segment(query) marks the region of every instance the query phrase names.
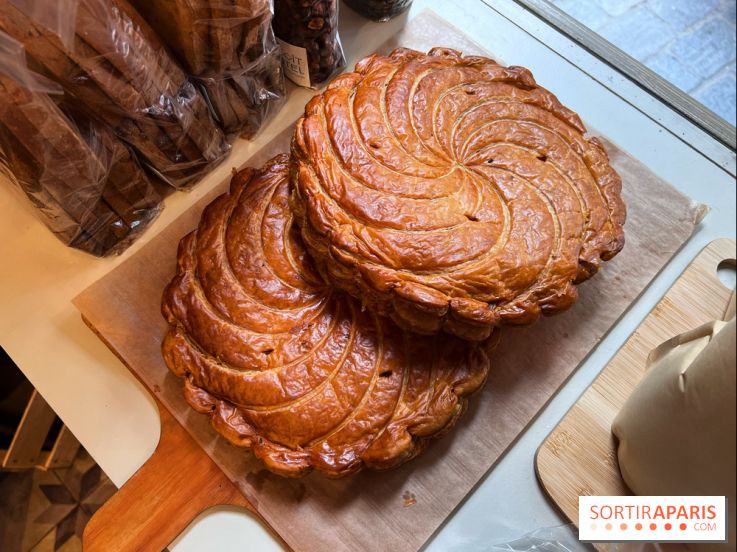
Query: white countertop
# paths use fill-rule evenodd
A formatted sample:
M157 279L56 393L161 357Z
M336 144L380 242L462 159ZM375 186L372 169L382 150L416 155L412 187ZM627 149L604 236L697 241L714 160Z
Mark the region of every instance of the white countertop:
M719 237L735 237L735 154L511 0L415 0L408 18L429 7L469 35L484 48L507 63L529 67L539 82L556 93L563 103L578 112L587 123L651 168L656 174L712 210L693 236L495 467L427 545L427 550L473 549L519 537L538 528L564 523L538 487L533 467L534 453L539 445L695 255L708 242ZM35 218L31 208L8 185L0 187L0 343L118 487L140 467L155 449L159 432L158 415L153 401L130 373L83 324L70 299L137 250L213 186L227 177L235 158L239 165L297 117L312 92L293 89L286 105L253 142L236 142L232 156L191 193L176 193L167 198L162 215L122 257L101 260L65 247ZM280 548L248 513L224 506L201 516L170 548L176 552L208 550L271 550ZM350 65L379 45L402 26L404 17L384 24L368 23L344 8L340 28Z

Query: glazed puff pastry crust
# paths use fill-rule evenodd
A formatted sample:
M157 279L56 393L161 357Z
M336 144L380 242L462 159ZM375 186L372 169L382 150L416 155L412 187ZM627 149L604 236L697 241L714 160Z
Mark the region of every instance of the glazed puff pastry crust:
M230 192L219 197L205 209L198 228L180 241L177 274L163 293L162 312L171 326L161 348L169 369L184 379L185 398L197 411L209 414L214 428L234 444L251 448L270 470L285 476L300 476L314 468L336 478L365 468L388 469L411 459L423 449L427 439L447 431L464 411L468 396L484 384L490 365L483 347L448 336L433 338L408 335L389 321L362 309L360 303L325 284L307 256L289 206L288 159L285 155L274 158L260 171L246 169L233 176Z
M306 245L328 280L361 300L364 305L394 319L401 327L424 334L444 330L470 340L486 339L495 325L532 323L541 314L557 313L569 307L577 297L576 285L594 274L603 260L610 260L624 245L625 208L620 196L621 182L598 139L585 137L586 130L578 116L536 83L528 69L502 66L489 59L437 48L427 54L400 48L387 56L373 55L358 63L354 72L342 75L307 105L304 117L298 122L292 146L293 203Z

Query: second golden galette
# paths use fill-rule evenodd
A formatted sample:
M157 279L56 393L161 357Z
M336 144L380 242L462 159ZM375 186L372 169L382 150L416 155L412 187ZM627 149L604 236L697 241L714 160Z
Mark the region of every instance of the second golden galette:
M485 339L498 324L528 324L540 316L567 309L577 298L576 284L590 277L623 247L625 211L620 195L621 183L598 139L585 137L586 130L578 116L536 83L529 71L520 67L504 67L485 57L463 56L453 50L435 49L428 54L400 48L387 56L373 55L358 63L355 71L341 76L309 103L294 135L291 172L294 206L306 245L326 278L376 312L388 315L403 328L426 334L443 330L471 340Z

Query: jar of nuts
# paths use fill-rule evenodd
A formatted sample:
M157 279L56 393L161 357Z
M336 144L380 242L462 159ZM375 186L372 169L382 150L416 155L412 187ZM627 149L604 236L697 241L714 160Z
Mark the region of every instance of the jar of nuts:
M324 82L346 63L338 34L338 0L275 0L275 11L273 23L274 32L281 45L284 74L298 85L313 88Z
M405 11L410 7L412 0L345 0L346 4L357 12L364 16L376 21L386 21Z

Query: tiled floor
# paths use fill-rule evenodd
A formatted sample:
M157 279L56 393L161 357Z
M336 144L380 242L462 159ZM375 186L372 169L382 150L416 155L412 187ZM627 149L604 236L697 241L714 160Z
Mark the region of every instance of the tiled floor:
M549 0L554 4L592 29L703 103L734 125L736 120L735 67L735 7L737 0Z
M91 515L117 490L85 450L81 448L71 468L49 471L38 469L13 472L0 472L0 548L4 552L82 552L81 539L83 530Z

